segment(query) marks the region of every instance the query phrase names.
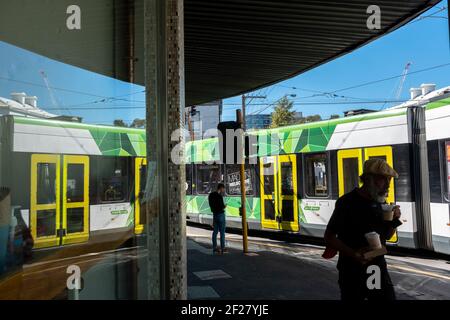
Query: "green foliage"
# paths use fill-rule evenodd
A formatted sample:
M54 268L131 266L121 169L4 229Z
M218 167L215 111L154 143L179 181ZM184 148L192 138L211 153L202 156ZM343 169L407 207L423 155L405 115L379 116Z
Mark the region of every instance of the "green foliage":
M322 120L321 116L318 114L314 115L312 115L305 117L301 117L303 118L296 119L295 124L301 124L313 122L320 121Z
M118 119L114 120L113 125L116 126L121 127L140 128L145 128L146 121L147 120L143 119L135 118L132 123L128 126L122 119Z
M117 119L113 121L113 125L115 126L122 127L128 127L126 123L121 119Z
M135 118L137 119L134 119L130 126L130 128L145 128L146 121L145 119L141 119Z
M341 117L337 114L332 114L330 117L330 119L337 119Z
M269 127L273 128L285 126L292 124L293 124L295 111L292 111L293 106L293 102L288 99L287 97L282 97L278 102L272 114L272 119L271 126Z

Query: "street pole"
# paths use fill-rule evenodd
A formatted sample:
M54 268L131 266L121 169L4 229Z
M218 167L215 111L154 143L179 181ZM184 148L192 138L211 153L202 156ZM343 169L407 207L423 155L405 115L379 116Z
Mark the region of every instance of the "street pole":
M244 254L248 253L248 238L246 216L246 199L245 176L245 132L242 114L240 110L236 110L236 115L237 121L240 125L242 129L241 142L242 142L241 146L241 150L237 150L239 156L240 153L241 166L240 164L240 174L241 196L241 211L242 219L241 217L242 224L243 246L243 250ZM243 100L245 103L245 99L243 95Z
M238 121L241 125L242 130L245 132L246 128L246 96L244 95L242 95L242 122L239 122L239 119Z

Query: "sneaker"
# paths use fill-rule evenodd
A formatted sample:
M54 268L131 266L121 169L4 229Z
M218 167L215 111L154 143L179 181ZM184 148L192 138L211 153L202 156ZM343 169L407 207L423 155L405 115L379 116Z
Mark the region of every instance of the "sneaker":
M226 248L225 248L220 251L223 253L228 253L228 249Z

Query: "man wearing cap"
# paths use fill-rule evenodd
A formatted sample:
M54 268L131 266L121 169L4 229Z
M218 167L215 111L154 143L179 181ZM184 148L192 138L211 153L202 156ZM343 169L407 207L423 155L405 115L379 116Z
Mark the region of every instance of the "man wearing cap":
M385 203L389 190L389 186L392 178L398 178L397 172L387 164L385 160L377 158L371 158L364 163L363 173L360 177L363 185L342 196L337 200L334 211L325 231L326 251L335 250L339 252L337 267L339 274L339 282L342 300L395 300L395 292L387 268L386 262L383 254L368 261L361 252L369 246L365 236L366 233L377 232L380 236L381 243L384 247L386 240L393 236L397 227L402 224L399 219L401 215L399 207L395 207L392 221L384 221L381 205ZM380 271L380 288L369 288L367 279L374 274L366 269L373 265L378 266Z

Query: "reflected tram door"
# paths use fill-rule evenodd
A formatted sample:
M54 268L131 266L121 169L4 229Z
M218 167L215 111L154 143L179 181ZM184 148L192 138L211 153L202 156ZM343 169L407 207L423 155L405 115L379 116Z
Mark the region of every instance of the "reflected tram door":
M351 191L355 188L362 186L359 177L363 172L363 165L366 160L373 158L377 158L384 159L393 169L393 162L392 147L388 146L383 146L381 147L363 148L343 150L338 151L337 155L338 161L338 175L339 197ZM386 200L387 203L395 202L395 198L394 181L391 179L388 196ZM396 231L392 238L387 242L396 243L398 239Z
M88 156L37 154L32 154L31 163L30 226L35 248L42 248L68 244L86 242L89 237L89 160Z
M147 159L142 157L137 157L139 158L135 158L135 188L134 186L135 194L135 211L134 209L135 215L135 233L140 234L144 232L145 219L146 215L142 205L143 193L145 189L147 174Z
M292 231L299 231L298 216L297 176L296 158L294 154L261 158L260 165L261 214L262 228Z

